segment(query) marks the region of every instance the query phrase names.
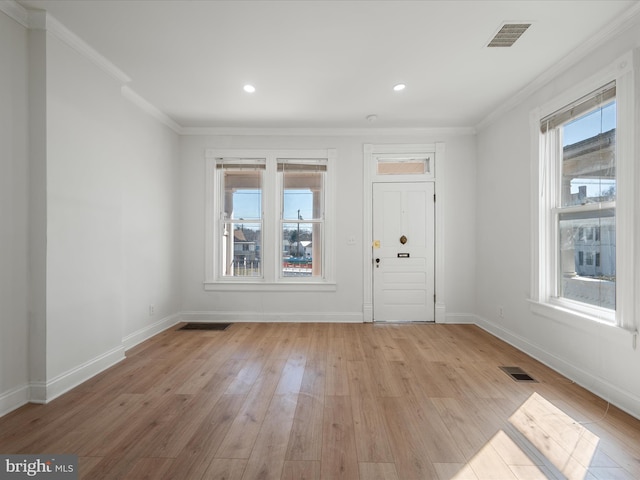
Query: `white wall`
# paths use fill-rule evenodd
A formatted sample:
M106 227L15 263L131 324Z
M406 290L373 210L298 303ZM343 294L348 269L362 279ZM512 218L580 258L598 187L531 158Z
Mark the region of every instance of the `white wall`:
M124 357L125 349L176 323L180 306L178 213L179 135L122 96L120 81L67 43L56 23L52 32L41 29L49 25L43 12L28 17L18 6L12 5L11 17L0 12L0 134L0 416L28 401L46 402Z
M475 234L475 137L471 135L452 135L429 138L421 137L389 137L341 136L327 137L270 135L272 136L184 136L181 140L182 178L182 218L181 229L183 233L182 256L183 265L182 286L182 310L186 318L242 320L345 321L363 321L363 248L371 248L363 244L363 144L368 143L422 143L445 142L447 159L436 167L444 170L445 184L445 239L446 270L450 273L445 280L445 300L447 312L453 321L474 319L475 303L475 251L473 247ZM337 149L336 174L336 270L337 292L256 293L218 292L204 291L205 152L206 148L243 148L308 149L333 148ZM346 244L349 237L356 237L356 245Z
M123 230L124 154L120 120L123 104L118 83L54 36L48 34L47 71L47 358L47 376L49 381L98 356L120 347L124 329L124 263Z
M593 391L640 418L640 351L632 348L632 336L627 332L617 328L590 322L563 323L532 314L527 300L530 293L531 203L536 201L536 193L531 191L531 173L529 113L533 110L609 64L619 56L640 44L640 28L636 25L597 50L527 98L520 104L478 133L477 152L478 161L477 172L477 310L481 326L514 344ZM504 319L498 315L498 305L504 306Z
M28 189L28 84L27 80L28 34L27 29L0 12L0 103L0 416L17 403L24 402L28 396L29 369L28 364Z
M178 136L122 97L120 83L52 34L47 42L47 399L55 396L89 375L121 359L125 347L150 335L157 323L172 322L179 305L177 258L178 234L176 228ZM154 305L154 313L150 316L149 305Z
M129 102L125 102L122 129L126 133L123 160L123 237L125 282L124 287L124 330L125 348L133 345L177 320L176 316L180 307L180 243L181 233L178 227L179 219L179 140L177 135ZM149 310L149 306L153 306L153 314Z

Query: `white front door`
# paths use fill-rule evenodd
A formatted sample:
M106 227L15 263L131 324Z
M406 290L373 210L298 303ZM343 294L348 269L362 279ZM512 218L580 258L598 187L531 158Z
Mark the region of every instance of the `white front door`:
M434 236L434 182L418 182L414 183L373 183L373 321L434 321L435 297L434 254L435 249Z

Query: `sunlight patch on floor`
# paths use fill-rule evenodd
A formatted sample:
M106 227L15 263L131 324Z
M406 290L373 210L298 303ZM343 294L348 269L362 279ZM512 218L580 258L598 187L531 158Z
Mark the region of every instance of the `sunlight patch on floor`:
M599 438L583 426L535 392L512 416L509 421L543 456L569 480L584 480L587 476L588 470L598 446Z
M483 480L488 479L505 480L526 478L531 479L543 479L554 478L540 460L536 459L531 453L527 452L512 439L508 434L501 430L494 435L471 460L452 476L450 480Z
M599 438L589 430L537 393L533 393L513 414L509 419L509 425L495 434L465 465L459 464L454 471L442 478L448 478L452 480L484 480L493 479L506 480L513 479L517 480L550 479L587 480L594 477L590 475L589 470L598 449Z

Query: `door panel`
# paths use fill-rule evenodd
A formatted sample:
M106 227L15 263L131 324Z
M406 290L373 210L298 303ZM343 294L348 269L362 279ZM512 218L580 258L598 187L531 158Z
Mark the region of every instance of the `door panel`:
M374 321L434 321L434 295L435 289L434 266L434 185L431 181L414 183L373 183L373 236L374 240L373 255L373 289ZM407 239L405 243L400 242L403 236Z

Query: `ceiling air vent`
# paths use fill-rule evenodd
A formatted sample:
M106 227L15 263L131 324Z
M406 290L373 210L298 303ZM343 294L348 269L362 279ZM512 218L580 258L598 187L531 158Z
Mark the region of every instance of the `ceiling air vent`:
M511 47L531 25L531 23L509 23L503 25L487 46L490 47Z

